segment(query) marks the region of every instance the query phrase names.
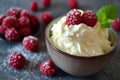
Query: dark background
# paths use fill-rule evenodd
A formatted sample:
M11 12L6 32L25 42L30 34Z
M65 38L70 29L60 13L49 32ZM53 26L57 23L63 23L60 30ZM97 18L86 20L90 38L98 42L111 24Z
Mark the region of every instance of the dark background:
M22 45L22 41L18 42L11 42L5 41L1 39L0 42L0 80L120 80L120 52L119 47L120 49L120 44L118 44L118 48L115 56L112 60L110 64L105 68L105 70L100 72L100 73L87 77L76 77L68 74L62 71L58 68L57 69L56 75L52 77L48 77L43 75L39 72L39 64L44 60L49 58L49 56L46 49L44 39L44 31L47 25L41 23L40 27L42 28L40 33L37 36L41 42L41 47L39 51L34 53L28 51L24 49ZM5 14L6 10L11 7L20 7L24 9L28 9L30 12L31 13L36 15L39 19L40 21L40 14L45 11L51 11L54 16L54 18L58 17L62 15L64 15L71 9L69 9L67 4L67 0L51 0L52 2L51 6L48 8L42 8L42 6L40 2L40 0L35 0L38 2L39 6L39 11L35 12L30 11L29 6L29 5L32 0L0 0L0 14ZM90 9L96 12L99 8L107 4L114 4L118 6L119 12L118 16L120 19L120 0L78 0L79 2L79 9L86 10ZM14 69L9 66L8 63L8 59L10 55L13 51L18 51L23 52L27 60L27 63L23 69L19 70ZM119 31L117 31L117 32L120 37L119 32Z

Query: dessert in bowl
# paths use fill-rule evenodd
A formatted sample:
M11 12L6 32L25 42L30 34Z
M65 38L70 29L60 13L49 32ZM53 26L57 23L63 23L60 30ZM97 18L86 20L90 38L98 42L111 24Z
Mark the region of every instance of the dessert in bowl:
M86 13L81 10L77 10L75 9L68 12L67 16L63 16L56 19L51 22L47 27L45 33L45 38L47 47L49 54L54 62L59 68L68 73L73 75L80 76L86 76L94 74L102 70L109 62L115 53L117 45L118 39L117 41L117 36L116 32L112 29L111 28L107 28L101 27L101 25L99 21L97 21L97 17L94 13L90 11L85 11L88 13L93 16L92 19L92 21L85 22L83 22L87 20L82 21L83 17L78 18L79 17L79 13L80 11L80 15L84 15L84 13ZM70 18L74 19L78 19L70 22L71 19ZM92 22L94 23L90 24L88 24ZM90 18L86 19L89 20L89 19ZM72 18L71 16L72 14ZM76 16L77 14L77 17ZM69 19L68 17L69 16ZM77 21L78 20L80 21Z

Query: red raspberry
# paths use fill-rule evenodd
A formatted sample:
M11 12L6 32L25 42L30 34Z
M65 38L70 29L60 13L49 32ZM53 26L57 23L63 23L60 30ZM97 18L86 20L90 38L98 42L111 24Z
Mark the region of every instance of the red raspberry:
M24 48L30 51L34 51L33 52L38 50L39 48L39 41L36 37L30 36L28 36L23 39L23 44Z
M22 10L20 15L23 16L28 17L29 19L30 15L29 11L25 10Z
M66 23L68 26L71 25L76 25L81 23L82 21L81 12L76 9L74 9L70 10L67 14Z
M97 17L95 13L93 11L87 10L87 11L83 13L82 18L83 23L84 23L89 26L93 27L97 22Z
M39 24L39 20L38 19L35 15L31 15L30 18L30 22L32 26L37 26Z
M19 17L20 15L20 13L22 9L18 7L12 7L7 10L7 14L8 16L12 16Z
M45 75L50 76L54 75L56 70L55 71L55 66L52 60L51 59L47 59L49 60L46 60L40 64L40 72L44 74Z
M6 29L6 27L1 25L0 28L0 34L4 34Z
M30 9L33 11L37 11L38 9L38 5L36 1L32 1L30 5Z
M24 56L23 57L22 53L18 52L13 52L9 59L9 65L10 65L14 68L19 69L23 68L26 62L26 60Z
M68 6L73 9L76 8L78 8L78 4L77 0L68 0Z
M112 28L115 30L120 30L120 19L119 18L115 18L114 22L111 24Z
M27 36L31 34L31 30L30 27L24 27L20 29L18 30L20 31L18 31L22 37L23 37Z
M6 16L2 14L0 16L0 26L2 24L3 20Z
M8 16L4 18L3 21L2 25L8 28L14 27L18 27L18 22L16 18L17 17L12 16Z
M41 0L42 5L45 7L49 7L51 4L51 0Z
M18 20L21 27L25 26L24 27L27 25L30 25L30 21L29 18L28 18L24 16L23 16L18 19Z
M41 21L48 24L51 20L52 22L53 17L51 13L47 11L45 13L44 11L41 15Z
M13 41L18 41L20 38L20 34L13 28L8 28L5 32L5 36L6 40Z

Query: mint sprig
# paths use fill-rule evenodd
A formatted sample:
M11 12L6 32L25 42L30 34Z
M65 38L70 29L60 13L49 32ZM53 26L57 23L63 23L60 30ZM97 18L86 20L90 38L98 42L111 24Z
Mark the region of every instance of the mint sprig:
M109 4L111 5L107 5L99 9L97 12L98 21L100 22L102 27L109 28L111 24L114 20L114 19L117 15L118 9L117 11L117 6L113 4Z

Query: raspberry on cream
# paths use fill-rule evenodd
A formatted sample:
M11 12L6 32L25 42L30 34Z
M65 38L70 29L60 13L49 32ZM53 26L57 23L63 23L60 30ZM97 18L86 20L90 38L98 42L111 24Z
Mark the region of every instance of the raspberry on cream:
M108 51L113 47L111 47L111 43L108 39L109 35L108 33L108 29L106 28L101 27L100 23L98 22L93 26L95 27L91 27L85 24L86 23L82 23L75 25L66 25L66 16L62 17L57 23L55 23L51 29L51 33L52 35L50 39L51 41L54 45L56 47L63 51L68 53L69 54L79 56L87 56L87 57L91 56L95 56L103 54Z

